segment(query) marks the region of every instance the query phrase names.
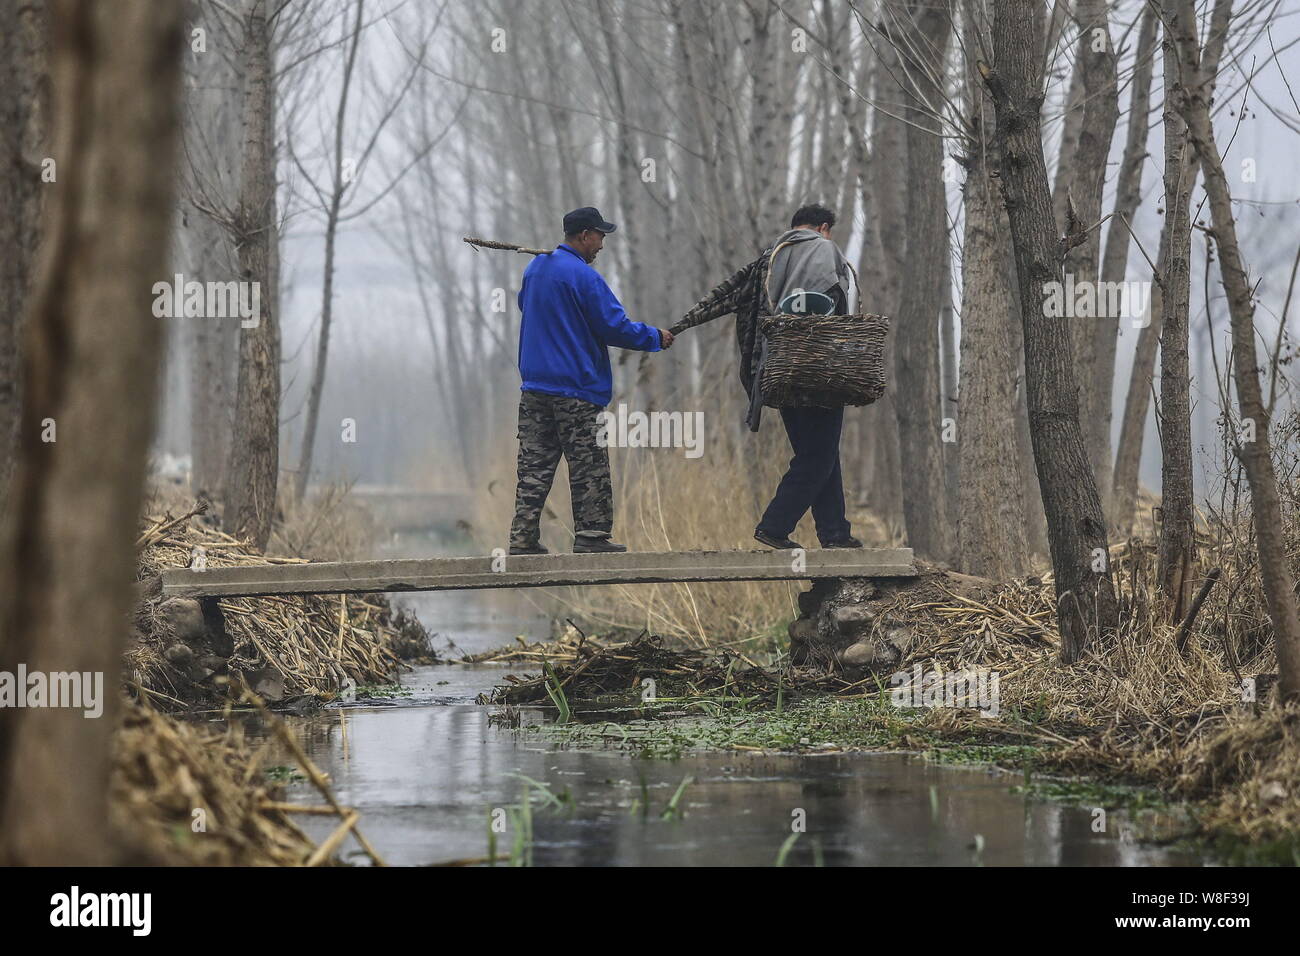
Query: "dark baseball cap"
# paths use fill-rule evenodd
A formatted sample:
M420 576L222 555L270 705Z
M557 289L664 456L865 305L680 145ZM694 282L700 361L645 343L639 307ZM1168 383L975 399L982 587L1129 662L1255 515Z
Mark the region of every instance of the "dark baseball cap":
M617 228L615 224L605 221L598 210L594 207L582 207L569 212L564 216L563 227L566 235L575 234L587 229L594 229L606 234L614 232Z

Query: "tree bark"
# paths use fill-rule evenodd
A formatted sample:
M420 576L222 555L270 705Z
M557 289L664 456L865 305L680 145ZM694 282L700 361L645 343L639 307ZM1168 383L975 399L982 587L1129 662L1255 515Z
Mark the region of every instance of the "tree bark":
M895 345L900 453L906 479L903 498L909 544L921 555L944 562L952 557L948 499L945 493L941 412L939 402L941 383L938 325L942 301L942 257L948 255L945 193L942 176L943 144L940 134L941 89L945 56L951 32L950 2L908 4L906 28L899 47L904 82L907 154L907 240Z
M1015 252L1023 324L1029 424L1048 529L1055 584L1063 663L1075 662L1093 647L1096 637L1112 635L1117 625L1117 610L1107 557L1104 517L1079 425L1077 383L1070 353L1068 319L1045 315L1044 304L1050 283L1063 281L1063 247L1058 240L1040 134L1042 55L1022 38L1033 34L1036 0L995 0L993 28L994 67L981 69L995 106L1002 190Z
M1022 575L1028 563L1025 511L1015 429L1008 427L1008 415L1017 413L1017 360L1007 344L1012 315L1010 287L1003 263L1003 238L1008 230L1006 215L995 193L992 172L997 169L998 159L990 129L994 109L974 68L983 11L977 17L971 6L983 7L979 0L966 0L963 20L964 46L970 59L967 70L967 150L964 163L967 173L964 189L964 234L962 264L961 399L959 404L958 569L999 580Z
M1067 187L1083 229L1089 229L1086 240L1068 251L1063 270L1078 282L1097 283L1099 269L1101 228L1091 229L1100 220L1107 162L1118 116L1118 98L1115 55L1110 39L1106 0L1077 0L1075 17L1080 33L1077 47L1076 70L1082 77L1084 100L1078 140L1071 158L1072 171ZM1111 379L1102 377L1099 354L1102 325L1110 321L1099 314L1094 317L1076 319L1071 326L1085 446L1094 471L1096 485L1104 507L1109 496L1111 472L1110 437L1107 410L1110 404Z
M13 710L0 725L0 858L5 864L81 865L113 863L114 849L108 818L110 747L119 709L119 680L135 571L135 541L152 426L161 334L148 306L152 283L165 280L172 211L181 45L182 4L155 0L51 0L52 154L60 163L44 219L46 240L35 275L26 334L20 464L14 476L12 518L0 546L0 670L101 675L103 715L91 720L78 708L45 706Z
M235 425L223 516L224 530L247 540L255 549L265 549L275 516L279 458L280 347L275 257L278 234L275 193L274 111L275 107L271 28L267 18L267 0L253 0L245 16L245 56L244 145L239 205L236 226L239 267L242 281L260 284L261 315L256 325L247 324L241 329Z
M1046 518L1041 495L1029 426L1027 394L1024 363L1023 324L1018 293L1010 297L1008 320L1006 327L1008 347L1016 364L1015 432L1018 467L1027 523L1026 532L1030 555L1046 557L1049 553ZM1008 225L1000 234L999 253L1007 287L1012 290L1019 290L1014 250ZM1007 222L1004 206L999 214L1003 222Z
M182 218L178 248L178 271L198 281L229 282L236 270L236 253L230 230L205 210L229 210L235 206L240 157L240 78L231 59L236 53L211 49L194 55L186 110ZM209 317L189 320L191 490L197 495L216 497L222 493L230 454L236 384L239 329L236 319ZM210 38L219 35L220 24L204 22Z
M1203 171L1212 214L1213 236L1218 245L1221 277L1228 299L1231 322L1234 374L1243 421L1254 425L1254 441L1242 441L1237 448L1251 490L1253 523L1258 547L1262 584L1273 629L1279 673L1279 696L1286 701L1300 700L1300 619L1285 542L1281 505L1271 455L1268 411L1263 399L1258 372L1252 291L1240 252L1230 194L1210 116L1211 80L1215 72L1202 69L1196 35L1195 7L1192 0L1175 0L1165 5L1167 28L1174 40L1182 86L1179 105Z
M1194 533L1188 335L1190 301L1191 193L1196 169L1185 160L1189 149L1186 125L1180 116L1182 88L1179 78L1178 53L1172 37L1167 33L1164 42L1164 188L1165 222L1161 245L1162 325L1160 336L1160 356L1162 497L1157 573L1170 621L1181 620L1192 579ZM1170 34L1175 32L1176 13L1166 1L1165 12Z
M40 151L46 121L44 103L47 20L44 1L0 0L0 515L3 511L18 446L21 386L19 345L22 335L21 320L25 313L33 267L40 238L40 214L43 189Z
M952 301L953 297L951 242L945 229L945 252L941 259L942 270L939 293L940 307L939 333L942 376L940 394L940 409L941 423L950 421L956 423L959 419L959 370L956 319ZM954 504L958 501L959 465L959 434L953 440L942 443L945 499Z
M867 213L881 261L880 284L865 289L873 310L897 318L899 314L899 292L906 267L904 240L908 230L903 174L907 166L906 125L898 118L896 78L899 74L898 58L891 43L879 43L879 64L872 134L874 153L869 170L876 206ZM864 427L871 432L874 451L867 485L872 508L886 526L908 537L904 514L897 397L899 384L896 377L879 401L863 410ZM898 349L896 341L889 344L891 351Z

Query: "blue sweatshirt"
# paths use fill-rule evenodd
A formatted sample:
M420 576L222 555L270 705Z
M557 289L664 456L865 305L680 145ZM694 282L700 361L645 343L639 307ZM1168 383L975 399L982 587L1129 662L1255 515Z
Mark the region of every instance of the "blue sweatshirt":
M536 256L525 270L517 301L522 313L518 364L522 380L521 390L578 398L603 407L612 399L612 373L607 346L646 351L660 351L661 343L658 328L631 320L601 275L567 244L560 244L553 252Z

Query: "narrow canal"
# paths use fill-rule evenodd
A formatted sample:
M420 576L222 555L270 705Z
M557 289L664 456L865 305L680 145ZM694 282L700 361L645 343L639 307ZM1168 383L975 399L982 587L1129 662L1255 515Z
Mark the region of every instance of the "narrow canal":
M1196 865L1196 855L1130 840L1121 814L1112 814L1105 832L1094 832L1092 811L1034 799L1016 791L1017 778L984 770L943 767L909 755L868 753L770 754L729 752L693 753L671 760L636 758L614 750L575 750L549 743L537 733L492 726L488 718L494 708L474 703L476 696L525 668L496 665L422 667L402 676L403 695L288 719L314 761L329 774L340 802L360 809L363 832L390 864L419 866L487 856L490 824L498 819L497 854L510 856L526 790L531 804L530 862L535 865L772 865L799 824L804 830L786 849L785 865ZM502 646L523 635L533 640L547 636L547 622L521 594L503 600L473 593L420 595L413 603L422 620L466 654ZM289 798L304 803L320 802L310 783L293 782ZM334 824L308 816L302 823L315 838L323 838ZM548 719L541 709L524 710L524 723Z

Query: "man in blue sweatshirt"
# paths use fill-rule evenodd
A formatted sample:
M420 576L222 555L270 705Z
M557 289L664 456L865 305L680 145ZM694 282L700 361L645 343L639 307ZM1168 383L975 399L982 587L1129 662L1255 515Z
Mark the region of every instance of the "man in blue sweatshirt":
M568 460L576 553L626 551L626 547L609 540L614 516L608 450L597 441L600 411L612 399L612 376L608 346L654 352L672 346L672 333L631 320L600 274L590 265L602 249L605 236L616 229L593 207L582 207L564 215L565 241L550 253L538 255L525 270L518 298L521 313L519 367L522 381L518 425L519 446L515 513L509 546L511 555L548 553L540 543L540 517L561 456Z

